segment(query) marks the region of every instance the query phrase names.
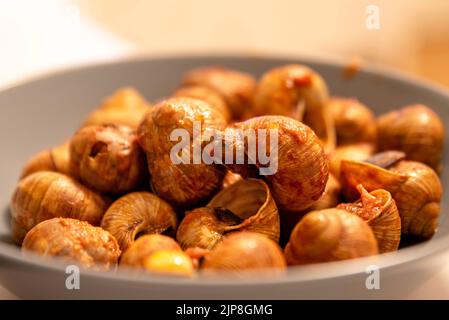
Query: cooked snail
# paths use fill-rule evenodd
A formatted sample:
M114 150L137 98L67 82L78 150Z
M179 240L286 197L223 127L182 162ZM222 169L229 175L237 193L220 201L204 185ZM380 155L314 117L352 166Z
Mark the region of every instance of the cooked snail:
M121 194L134 189L141 185L146 176L145 155L138 144L136 134L129 127L112 125L103 125L99 126L88 126L81 129L75 134L70 143L70 163L71 173L85 184L94 189L101 192L115 194Z
M217 109L218 113L219 111L228 123L231 119L231 116L229 108L221 95L214 90L210 88L205 86L195 85L181 87L174 92L173 97L186 97L205 101L211 106Z
M442 187L439 178L432 168L424 164L415 161L401 160L389 163L383 159L378 155L376 161L385 163L384 167L378 166L372 163L366 162L343 160L341 165L342 181L343 186L347 195L351 196L358 184L362 184L369 192L378 189L384 189L390 192L395 201L401 217L401 226L402 234L410 234L427 238L431 237L437 229L440 210L440 204L442 193ZM384 156L389 157L390 153L385 153Z
M374 153L375 149L374 145L369 143L360 143L356 144L352 144L337 147L330 155L330 171L335 177L340 178L340 164L343 159L349 160L353 160L362 161L368 158Z
M245 131L251 129L257 132L274 130L277 134L277 152L272 155L273 160L277 165L277 169L273 174L263 176L268 182L273 196L280 209L290 212L298 212L308 208L321 197L324 191L328 177L328 159L318 138L310 128L298 121L291 118L280 116L261 116L235 124L234 129ZM261 138L256 133L256 141L252 141L252 145L265 145L267 151L271 150L269 134ZM252 160L258 168L267 167L257 160ZM247 142L243 147L246 154L249 154ZM243 148L240 144L235 148Z
M126 87L118 90L112 95L104 100L100 106L90 114L82 126L111 124L128 126L134 129L136 129L147 111L151 108L148 103L134 88Z
M438 173L441 171L441 163L444 139L444 127L441 120L437 114L429 108L423 105L411 105L403 108L399 110L390 112L380 116L377 121L379 134L379 146L380 150L399 150L407 153L407 159L422 162L430 166Z
M46 220L56 217L60 217L73 218L86 221L93 225L99 225L102 217L107 208L108 204L101 196L82 185L72 178L59 173L46 171L39 171L28 176L21 180L16 188L11 201L11 209L13 232L13 236L15 241L20 244L28 231L40 222Z
M160 250L155 252L143 260L143 265L144 269L149 272L154 273L175 276L189 277L193 276L195 271L193 262L187 254L179 250Z
M311 263L326 262L350 259L374 255L378 253L378 247L376 239L372 230L364 220L356 215L341 209L332 208L323 210L313 211L304 216L294 229L290 237L290 240L285 249L286 260L289 265L298 265Z
M211 249L220 241L226 233L245 230L260 233L275 241L279 241L280 229L280 225L279 216L276 205L272 197L268 186L262 180L252 179L238 181L216 194L205 208L199 208L187 213L183 220L180 222L176 238L183 249L197 247L207 249Z
M342 98L332 98L327 102L326 109L332 116L335 127L338 145L344 145L364 142L371 143L376 143L377 135L377 128L375 116L371 110L365 105L360 102L356 99Z
M345 203L337 206L338 209L343 209L360 217L367 222L373 231L379 246L379 253L394 251L398 249L401 237L401 222L400 215L394 200L389 192L383 189L378 189L368 193L361 184L356 187L360 193L360 199L353 203Z
M207 87L219 93L224 99L230 110L233 119L241 119L251 108L252 100L256 84L256 81L252 75L238 71L216 67L208 67L192 70L186 74L183 79L183 85L198 85Z
M98 227L95 227L86 222L68 218L54 218L39 223L28 232L23 242L22 251L30 250L45 257L59 257L70 263L74 263L87 268L91 268L100 271L106 271L116 267L121 251L115 238L106 231Z
M272 69L264 74L258 84L254 99L254 103L253 108L255 115L280 115L292 117L303 122L311 128L324 144L326 152L331 152L335 146L335 130L332 118L325 109L328 96L328 90L325 82L319 74L307 67L300 65L288 65Z
M20 177L21 179L35 172L42 171L52 171L59 172L65 174L70 175L69 154L69 141L57 147L44 150L31 157L23 169Z
M176 241L172 238L163 235L157 234L149 234L143 236L139 238L128 247L123 253L120 260L120 265L134 267L143 268L145 259L152 255L154 253L161 250L177 250L182 251L180 247Z
M172 98L159 103L152 108L152 112L147 114L139 129L139 141L146 153L149 170L151 174L151 181L154 192L176 206L190 206L213 195L221 186L224 174L224 168L214 165L205 164L200 158L196 163L194 158L195 150L184 157L184 152L173 154L172 148L179 144L177 136L174 142L170 138L176 129L180 130L184 129L183 133L189 133L187 145L195 143L191 139L201 139L206 130L224 130L226 122L222 115L214 108L202 101L189 98ZM202 146L202 141L196 141L196 145ZM174 163L172 157L176 157L177 163ZM198 135L193 131L198 127Z
M108 209L104 215L100 226L111 233L117 240L122 250L125 251L134 241L138 237L146 234L159 233L171 233L175 234L177 225L177 219L176 214L169 204L152 193L146 192L132 192L116 200Z
M206 254L201 268L208 272L215 272L219 271L236 274L241 274L250 271L267 271L275 274L282 273L286 266L285 259L279 246L273 241L264 236L251 232L245 231L243 232L235 232L225 237L223 241L218 244L210 253Z

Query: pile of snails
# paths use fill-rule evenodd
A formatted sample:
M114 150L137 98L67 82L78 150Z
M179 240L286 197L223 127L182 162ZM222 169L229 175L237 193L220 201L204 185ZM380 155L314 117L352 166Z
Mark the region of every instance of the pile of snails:
M227 273L241 275L254 270L280 274L289 266L351 259L395 251L409 238L425 240L434 236L438 226L442 188L440 180L444 127L437 114L425 105L411 105L376 117L369 107L354 98L330 97L325 80L313 70L303 65L285 65L268 71L258 80L246 73L217 67L206 67L187 72L176 92L151 106L134 88L122 88L106 99L87 118L76 133L60 145L40 152L26 163L11 201L11 218L14 242L21 246L24 254L33 252L45 257L58 257L86 268L102 271L125 269L157 274L187 277L203 274ZM222 133L226 130L273 129L278 131L277 171L270 175L261 175L258 169L266 165L258 161L239 163L173 163L170 153L176 142L169 138L173 130L180 128L192 133L194 122L200 122L202 129ZM248 146L235 144L233 151L241 151L249 158Z

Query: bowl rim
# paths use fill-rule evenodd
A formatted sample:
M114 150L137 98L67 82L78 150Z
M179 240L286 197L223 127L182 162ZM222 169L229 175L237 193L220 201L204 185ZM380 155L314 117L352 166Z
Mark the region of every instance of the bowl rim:
M215 285L228 286L279 284L286 283L316 281L340 277L354 276L358 274L367 273L366 268L373 265L382 269L389 268L421 260L449 249L449 234L393 252L350 260L289 267L284 276L262 276L242 278L228 277L224 274L218 277L205 277L201 276L190 279L183 279L159 275L143 274L125 270L119 270L115 272L98 272L83 268L82 275L86 277L106 279L110 281L128 281L138 283L183 286L211 286ZM342 59L278 54L255 55L235 53L237 54L189 54L185 55L177 54L158 56L137 55L100 62L85 63L67 68L60 68L22 79L0 89L0 94L15 90L32 82L48 80L68 73L79 72L120 65L137 64L147 62L167 62L179 59L197 61L212 59L227 61L254 60L290 63L312 64L327 67L344 69L348 63ZM422 88L444 98L449 102L449 90L440 85L403 72L372 63L363 63L357 73L386 78L409 86ZM64 273L67 263L54 258L46 259L33 254L22 255L20 248L16 248L12 245L0 241L0 258L29 268L44 269ZM8 214L9 210L5 210L4 214Z

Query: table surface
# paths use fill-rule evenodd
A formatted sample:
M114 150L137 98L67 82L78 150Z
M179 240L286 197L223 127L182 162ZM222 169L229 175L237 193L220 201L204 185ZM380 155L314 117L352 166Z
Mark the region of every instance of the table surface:
M140 52L131 44L117 36L108 32L89 20L79 15L75 8L65 6L55 7L51 14L47 17L46 21L50 21L50 27L57 22L58 28L47 28L43 32L58 32L54 36L59 37L57 42L49 41L42 41L39 37L32 39L42 28L42 20L35 20L32 15L27 19L21 19L23 12L11 2L9 6L0 10L0 39L2 46L0 64L0 88L8 86L17 81L43 72L68 66L98 61L110 60L136 54ZM431 277L417 289L405 297L412 299L449 299L449 251L440 257L440 264ZM21 20L21 24L12 37L1 30L9 30L10 23ZM0 285L0 299L17 299L14 295ZM73 18L60 21L60 16L68 15ZM27 2L27 6L34 6L33 2ZM77 34L73 37L67 37L68 34ZM64 0L58 3L68 3ZM30 15L35 11L30 9Z

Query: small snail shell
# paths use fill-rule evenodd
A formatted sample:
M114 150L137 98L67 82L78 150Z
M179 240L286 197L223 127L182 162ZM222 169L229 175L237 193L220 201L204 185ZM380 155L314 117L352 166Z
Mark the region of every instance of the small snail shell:
M365 105L360 102L356 99L344 98L331 98L327 103L326 109L332 116L335 126L337 138L337 145L344 145L364 142L376 144L377 130L376 119L372 111Z
M265 176L277 205L281 209L290 212L297 212L302 211L308 208L320 198L324 191L328 178L328 159L318 138L310 128L298 121L291 118L280 116L263 116L254 118L235 124L235 128L244 130L251 129L257 132L262 129L268 132L271 129L276 130L278 138L277 156L273 159L277 161L277 170L274 174ZM270 146L269 137L267 133L265 144L268 151ZM256 136L258 146L261 143ZM256 166L261 167L260 163L256 162Z
M433 169L426 165L418 162L412 161L402 160L393 164L385 169L370 163L344 160L342 163L342 184L347 194L351 194L352 190L359 184L363 184L367 191L372 191L376 189L384 189L390 192L395 201L401 217L402 230L402 234L411 234L425 238L429 238L436 232L440 210L440 204L442 193L442 187L438 176Z
M211 252L206 255L202 266L202 270L209 272L227 272L236 275L242 274L249 271L267 271L275 274L282 273L285 269L286 265L285 260L280 247L273 241L259 234L246 231L241 232L237 232L227 235Z
M438 115L429 108L423 105L411 105L403 108L399 110L393 111L380 116L377 121L379 134L379 146L380 150L398 150L407 153L407 159L422 162L430 166L439 173L441 169L441 163L444 139L444 127L442 122Z
M108 125L102 125L100 126L88 126L81 129L75 134L70 143L70 166L72 174L90 187L100 192L118 194L127 192L141 185L147 171L145 164L145 157L143 152L138 144L135 132L128 127L124 126Z
M402 184L400 188L393 193L393 197L397 204L402 220L403 233L407 233L421 236L425 238L430 238L436 232L440 211L440 203L442 195L442 186L438 175L428 166L418 162L404 160L391 167L389 171L402 175L406 175L408 178L406 182Z
M197 247L207 249L213 248L222 238L225 233L244 230L256 232L264 235L275 241L279 241L280 229L280 224L278 210L267 185L262 180L252 179L245 179L237 182L222 190L212 198L206 208L202 208L196 209L186 214L178 229L177 236L177 240L183 248L190 248Z
M91 113L89 115L83 125L83 126L111 124L128 126L134 129L136 129L141 121L146 112L150 109L148 102L140 95L136 89L129 87L125 87L116 91L110 97L106 98L100 106Z
M151 234L140 237L128 247L126 251L124 251L120 260L120 266L128 266L132 267L143 268L145 261L145 259L149 257L154 253L161 250L175 250L182 251L178 244L174 239L167 236L162 235L158 234Z
M285 256L289 265L296 265L343 260L374 255L378 253L378 248L376 240L372 230L365 221L357 216L341 209L328 209L310 212L304 216L294 229L290 237L290 240L285 249Z
M204 86L193 85L191 86L186 86L182 87L175 91L172 97L187 97L195 99L202 100L206 102L211 106L217 109L217 111L221 113L227 122L231 121L231 116L229 108L224 100L221 95L214 90Z
M334 151L330 156L330 172L336 177L340 178L340 164L343 159L350 160L355 160L362 161L368 158L374 153L375 149L374 145L369 143L356 143L358 144L353 144L341 146L337 147Z
M95 227L84 221L66 218L54 218L39 223L28 232L23 242L22 251L31 250L42 256L60 257L69 262L75 263L87 268L91 268L100 271L106 271L116 267L121 251L115 238L106 231L98 227Z
M59 173L46 171L39 171L26 177L19 182L16 188L11 201L11 210L13 230L13 236L16 242L20 244L26 233L37 224L42 221L56 217L60 217L73 218L86 221L93 225L99 225L102 217L107 208L108 204L101 196L82 185L74 179L70 177Z
M139 128L139 141L146 153L149 170L152 178L152 186L155 193L174 205L183 207L190 206L213 195L221 186L224 174L224 169L218 166L205 164L202 160L199 164L194 163L192 152L189 156L190 163L182 162L174 165L170 156L173 147L180 142L170 140L170 136L175 129L185 129L193 138L194 123L198 121L201 125L201 135L206 130L214 129L223 130L226 125L226 121L219 112L204 101L196 100L189 98L171 98L155 105L145 118Z
M117 240L120 245L120 248L124 251L132 244L137 237L146 234L171 232L175 234L177 225L177 219L176 214L170 205L155 195L148 192L132 192L116 200L108 209L104 215L100 226L111 233Z
M40 171L52 171L59 172L65 174L70 175L69 147L69 142L68 142L56 147L41 151L28 160L22 171L20 178L21 179L33 173Z
M229 108L234 119L240 119L251 109L252 99L256 85L256 81L252 75L238 71L219 67L206 67L196 69L189 72L184 76L182 84L185 85L198 85L207 87L219 93L224 99Z
M179 250L160 250L155 252L143 260L143 265L144 269L148 272L153 273L172 276L187 277L192 277L195 271L193 262L187 254Z
M369 226L373 229L374 234L378 243L379 249L379 253L391 252L397 250L401 239L401 222L400 215L394 200L389 192L383 189L378 189L369 193L364 189L362 185L358 185L357 187L361 195L361 199L353 203L349 203L341 204L336 207L339 209L343 209L360 217L367 222Z
M335 130L331 115L325 109L328 96L328 90L325 82L319 74L307 67L300 65L284 65L270 70L264 74L258 84L254 99L254 103L253 108L255 115L280 115L292 117L301 121L308 125L323 142L326 151L331 152L335 146L336 141Z

